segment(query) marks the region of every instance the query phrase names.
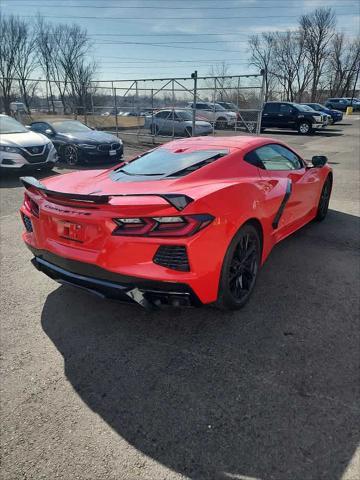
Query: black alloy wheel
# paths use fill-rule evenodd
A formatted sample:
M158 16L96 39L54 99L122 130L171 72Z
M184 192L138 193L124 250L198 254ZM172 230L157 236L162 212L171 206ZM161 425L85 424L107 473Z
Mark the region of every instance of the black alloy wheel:
M217 304L220 308L234 310L242 307L248 300L254 288L260 266L261 256L261 243L257 229L252 225L248 224L243 226L238 232L231 243L225 257L221 276L219 294Z
M327 214L328 210L331 193L332 187L332 182L330 177L328 176L324 183L320 197L318 207L317 213L316 220L320 221L324 220Z
M70 166L74 166L78 164L79 160L77 147L74 145L67 145L64 147L63 154L63 158L66 163Z

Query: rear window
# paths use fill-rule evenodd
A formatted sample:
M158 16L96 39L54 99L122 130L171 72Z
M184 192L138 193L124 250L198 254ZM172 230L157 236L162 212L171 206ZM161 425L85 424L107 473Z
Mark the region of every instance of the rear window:
M122 172L128 175L141 176L166 176L189 168L190 167L200 163L222 157L228 154L228 150L204 150L188 152L182 151L178 153L172 152L163 147L149 152L131 162L116 171Z
M280 110L280 105L277 103L267 103L264 108L264 112L269 113L278 113Z

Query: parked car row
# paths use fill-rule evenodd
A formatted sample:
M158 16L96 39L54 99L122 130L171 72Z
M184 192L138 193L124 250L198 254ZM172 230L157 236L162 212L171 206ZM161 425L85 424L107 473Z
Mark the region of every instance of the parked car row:
M13 118L5 115L0 115L0 169L20 169L33 168L45 170L51 170L58 158L72 166L82 162L113 160L118 161L123 155L123 145L122 140L113 135L95 130L76 120L58 119L51 121L47 119L34 121L27 128ZM143 111L144 125L154 135L197 136L212 134L214 127L218 129L232 128L244 121L238 107L230 102L199 102L194 103L190 102L185 109L167 109ZM330 124L334 124L343 120L343 111L351 104L356 112L360 110L360 100L353 98L331 98L323 105L317 103L265 102L262 112L261 130L275 128L295 130L304 135L326 128ZM121 112L117 111L117 115L132 115L132 112ZM193 113L195 109L196 119L193 124Z
M266 102L263 107L261 129L274 128L296 130L303 135L326 128L327 126L341 121L344 113L326 107L320 104L315 103L299 104L291 102ZM213 132L213 126L218 129L232 128L244 121L238 108L230 102L220 102L216 103L204 102L196 102L195 107L196 118L194 135L205 135ZM176 135L193 136L192 113L194 109L194 103L189 103L187 109L165 109L146 114L144 127L150 129L151 133L157 135Z
M25 127L19 122L13 118L5 115L0 115L0 170L38 169L50 171L54 167L55 162L59 159L72 166L81 162L100 161L118 161L123 155L123 144L122 140L113 135L91 129L77 120L36 121Z

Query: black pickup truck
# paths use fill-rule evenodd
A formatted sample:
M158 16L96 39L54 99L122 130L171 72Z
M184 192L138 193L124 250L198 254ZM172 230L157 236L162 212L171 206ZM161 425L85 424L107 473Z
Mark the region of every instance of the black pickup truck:
M310 107L290 102L266 102L262 112L262 119L261 128L262 132L266 128L279 128L284 129L297 130L300 134L304 135L312 133L315 129L323 129L328 123L326 115L311 109Z

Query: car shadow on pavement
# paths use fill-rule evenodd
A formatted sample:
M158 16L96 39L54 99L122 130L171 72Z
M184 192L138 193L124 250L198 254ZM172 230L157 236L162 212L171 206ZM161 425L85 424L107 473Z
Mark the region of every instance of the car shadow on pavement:
M146 455L179 473L196 480L222 480L248 477L263 480L339 480L351 459L359 440L356 424L359 417L358 356L359 334L357 319L359 278L356 247L358 240L357 217L332 211L322 224L312 223L275 248L262 270L253 298L241 312L224 313L212 308L147 312L137 308L100 300L70 287L59 287L47 297L42 314L42 327L63 357L66 378L83 401L124 439Z
M267 127L263 133L262 131L262 135L264 134L268 134L272 135L279 134L286 136L291 136L307 138L322 137L320 138L343 136L344 134L342 129L336 128L331 128L331 127L327 130L321 130L314 132L309 135L304 135L302 136L298 133L294 131L279 130L268 128Z

